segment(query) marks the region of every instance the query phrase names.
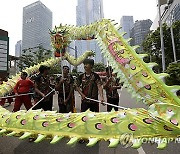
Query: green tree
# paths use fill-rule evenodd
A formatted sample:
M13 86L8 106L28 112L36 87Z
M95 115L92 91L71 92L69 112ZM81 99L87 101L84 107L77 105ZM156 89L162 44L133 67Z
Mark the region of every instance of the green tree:
M77 69L74 68L71 73L72 76L76 76L77 78L78 74Z
M161 54L161 50L160 33L160 28L156 29L158 30L152 31L148 35L144 41L142 45L147 54L149 54L151 63L152 62L155 62L159 64L159 70L162 71L162 62L161 58L162 58ZM166 68L170 63L171 63L174 61L172 43L170 29L171 28L166 25L168 24L163 24L163 32L164 38L163 36L164 41L165 57ZM180 25L180 21L176 21L172 26L173 27L174 41L175 41L176 53L177 59L180 59Z
M166 84L170 86L173 85L180 85L180 63L173 63L169 65L166 71L170 76L171 77L167 77L166 80Z
M97 72L101 72L105 71L105 67L106 68L104 64L102 63L95 63L93 69L93 71Z
M61 74L61 67L60 63L55 64L53 67L52 66L49 72L49 74L52 74L50 75L55 74Z
M52 50L48 50L44 49L40 44L39 46L32 48L24 49L23 52L22 57L21 55L20 60L18 64L18 65L20 69L21 70L27 67L29 67L39 63L46 60L51 57L52 52L50 51ZM28 52L28 54L25 53Z

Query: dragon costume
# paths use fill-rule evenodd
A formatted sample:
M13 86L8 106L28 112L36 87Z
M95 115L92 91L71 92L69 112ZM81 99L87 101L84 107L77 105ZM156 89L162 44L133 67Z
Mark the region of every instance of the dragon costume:
M154 73L152 69L157 63L144 63L143 58L148 55L142 54L138 54L134 51L138 46L131 46L127 43L131 40L127 40L123 38L123 34L119 34L118 30L111 20L104 19L102 20L86 26L77 27L64 25L61 25L50 32L51 34L52 45L57 55L57 54L62 53L60 58L52 58L39 64L23 70L27 72L29 75L37 71L40 65L43 64L51 67L63 59L68 60L73 65L79 65L88 56L94 55L92 51L89 51L77 59L71 56L64 50L72 40L83 40L96 39L106 59L108 60L114 71L124 84L137 102L142 102L149 106L148 111L142 108L136 109L130 109L108 112L95 113L88 111L81 113L73 113L63 114L52 111L31 110L27 111L21 110L15 113L12 113L0 106L0 134L10 136L19 136L21 140L30 137L36 138L35 142L39 142L46 138L51 139L51 143L53 144L65 137L71 138L67 144L73 144L82 139L90 140L87 146L92 146L101 140L110 141L109 147L115 147L120 143L125 144L128 137L128 144L134 148L139 148L143 142L144 138L157 143L159 149L164 149L168 143L177 139L180 135L180 101L175 92L180 89L180 86L167 86L163 81L164 76L165 77L169 75L164 73L158 74ZM19 77L20 73L3 83L0 88L0 96L3 96L11 92Z

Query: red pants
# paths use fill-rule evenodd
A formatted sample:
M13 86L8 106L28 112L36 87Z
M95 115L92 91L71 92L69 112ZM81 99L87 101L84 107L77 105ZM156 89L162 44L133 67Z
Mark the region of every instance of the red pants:
M13 112L19 111L22 104L24 104L25 108L28 110L32 107L31 98L29 95L25 95L23 96L18 96L15 98L15 102Z
M3 97L0 101L0 105L3 106L4 106L5 102L6 99L4 98Z

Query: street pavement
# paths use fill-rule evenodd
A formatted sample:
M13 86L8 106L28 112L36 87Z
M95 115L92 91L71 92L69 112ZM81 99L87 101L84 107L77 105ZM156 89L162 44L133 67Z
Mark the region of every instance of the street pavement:
M66 144L69 140L70 139L66 138L54 145L49 144L50 140L46 140L39 143L38 144L24 140L22 141L15 137L10 137L2 136L4 137L0 137L0 154L62 154L60 153L67 154L120 154L167 154L171 153L172 154L176 153L176 154L180 153L180 147L178 143L172 143L168 144L168 147L164 150L159 150L156 148L158 144L143 144L142 148L136 149L130 148L126 148L121 145L120 145L116 148L111 148L113 149L108 148L108 142L102 141L98 143L93 147L86 147L85 143L81 144L77 143L76 145L72 146L70 146ZM135 99L131 98L131 95L127 93L127 92L126 88L123 89L119 91L120 96L120 100L119 105L124 107L131 108L146 108L148 107L143 104L135 101ZM81 98L77 92L75 92L76 108L77 112L81 111L80 110L80 106ZM54 109L52 110L58 110L57 99L57 95L54 95ZM106 106L100 105L100 111L102 112L106 111ZM10 106L5 108L9 109L8 110L12 111L13 104ZM21 108L24 109L24 107Z

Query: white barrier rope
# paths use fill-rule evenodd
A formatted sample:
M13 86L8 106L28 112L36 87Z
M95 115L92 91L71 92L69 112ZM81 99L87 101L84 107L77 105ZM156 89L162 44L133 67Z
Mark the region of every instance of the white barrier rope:
M102 102L98 100L93 99L86 97L84 98L88 100L89 100L103 104L111 106L116 107L120 109L126 110L129 109L121 106L119 106L109 103L105 102Z
M0 97L0 99L12 98L15 97L27 95L33 95L35 93L24 93L26 94L13 95L4 97Z
M37 103L28 110L29 112L31 110L36 106L48 96L53 92L56 90L54 89L53 89L46 95L44 96L46 97L41 98Z

